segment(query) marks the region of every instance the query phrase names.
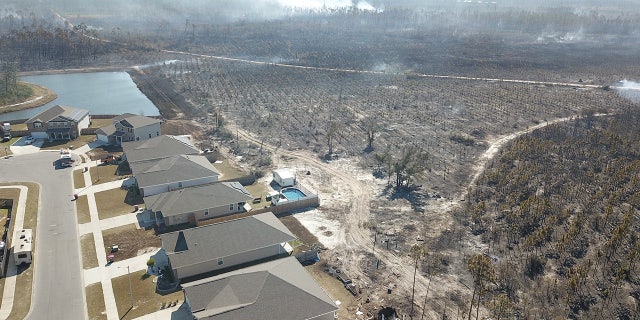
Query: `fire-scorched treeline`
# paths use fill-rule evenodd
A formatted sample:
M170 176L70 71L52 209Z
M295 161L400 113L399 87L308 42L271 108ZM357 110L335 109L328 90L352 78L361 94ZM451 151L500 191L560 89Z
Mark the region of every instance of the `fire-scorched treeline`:
M569 123L552 125L517 139L492 163L469 195L471 201L461 219L475 237L488 245L487 255L492 258L495 272L492 283L481 293L483 304L496 312L517 314L525 318L549 319L558 317L600 319L637 319L640 315L637 307L640 296L640 274L638 269L640 254L639 220L640 198L640 114L636 111L627 111L615 116L598 116L589 114Z

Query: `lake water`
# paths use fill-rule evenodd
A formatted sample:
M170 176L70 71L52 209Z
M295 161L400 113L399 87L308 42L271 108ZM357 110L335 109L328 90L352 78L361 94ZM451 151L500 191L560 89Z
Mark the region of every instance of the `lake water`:
M130 113L149 116L159 115L159 111L155 106L137 87L127 72L97 72L95 73L80 73L25 76L19 78L23 81L38 84L53 90L58 96L55 100L41 107L8 113L0 114L0 121L20 119L27 119L57 104L67 106L89 110L89 114L115 114Z

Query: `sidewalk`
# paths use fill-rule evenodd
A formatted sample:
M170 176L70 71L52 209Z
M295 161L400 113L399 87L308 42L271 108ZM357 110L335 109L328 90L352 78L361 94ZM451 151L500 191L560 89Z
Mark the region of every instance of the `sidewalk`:
M2 299L2 303L0 307L0 319L7 319L12 311L17 275L17 267L14 262L13 256L10 252L8 255L8 264ZM26 206L28 188L25 186L16 185L18 186L2 186L2 188L20 189L19 199L15 216L13 217L14 225L13 227L12 244L17 243L19 239L19 231L23 229L24 217Z

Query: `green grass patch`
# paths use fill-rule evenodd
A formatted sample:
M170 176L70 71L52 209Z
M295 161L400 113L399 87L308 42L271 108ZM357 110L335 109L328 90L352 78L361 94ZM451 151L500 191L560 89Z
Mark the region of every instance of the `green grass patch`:
M73 173L73 177L74 187L75 189L84 188L86 185L85 186L84 175L87 174L82 171L85 169L81 169L79 170L74 170Z
M32 88L28 85L24 83L19 82L14 89L10 91L0 95L0 106L4 106L18 103L26 101L32 96L33 92Z
M83 269L89 269L94 268L99 266L95 246L95 242L93 234L89 233L81 236L80 239L81 250L83 265Z
M133 212L133 205L142 205L143 203L142 197L136 194L132 191L124 190L120 188L117 188L101 192L95 194L95 198L99 217L100 220L131 213Z
M184 295L180 289L173 293L165 295L161 295L155 292L155 283L152 281L157 277L148 275L143 271L138 271L130 273L130 280L128 275L126 275L112 279L112 284L117 306L119 319L132 319L158 311L163 303L167 304L173 302L182 303L184 299ZM131 294L133 297L133 303L135 307L127 313L131 306Z
M83 195L78 197L76 201L76 208L77 214L78 224L82 224L91 222L90 211L89 209L88 198L86 195Z
M88 311L88 316L90 320L107 320L106 309L104 299L104 295L102 285L100 282L89 285L85 289L86 298Z

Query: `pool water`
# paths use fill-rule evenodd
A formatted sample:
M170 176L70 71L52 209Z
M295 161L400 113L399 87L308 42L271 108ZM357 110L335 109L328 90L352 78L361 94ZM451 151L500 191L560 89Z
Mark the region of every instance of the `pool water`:
M305 197L306 195L301 191L297 189L293 188L288 188L281 191L284 196L290 201L294 201Z

